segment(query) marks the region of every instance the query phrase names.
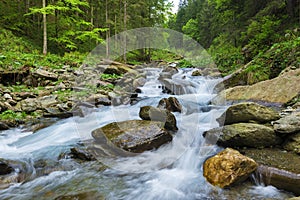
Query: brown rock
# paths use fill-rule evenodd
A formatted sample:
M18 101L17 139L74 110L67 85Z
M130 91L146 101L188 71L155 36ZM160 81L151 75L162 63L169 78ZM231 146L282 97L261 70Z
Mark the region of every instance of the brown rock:
M144 120L149 120L162 122L164 123L164 127L168 130L175 131L179 130L178 129L176 124L177 122L175 117L170 111L157 108L150 106L143 106L145 107L141 107L139 114L140 118Z
M182 112L182 107L177 98L175 97L170 97L168 98L164 98L159 101L158 108L163 109L165 109L171 112Z
M296 96L297 96L300 91L300 69L296 69L288 72L284 74L273 79L260 82L250 86L237 86L226 90L220 93L213 101L218 101L220 98L228 100L252 100L259 101L276 103L283 104L288 102Z
M172 135L163 128L163 123L157 121L135 120L128 120L130 121L117 122L111 123L101 128L92 131L92 135L96 142L103 143L103 139L107 141L107 143L111 143L120 148L124 150L136 153L140 153L144 151L153 149L158 147L172 140Z
M253 171L255 171L258 165L255 161L241 154L237 151L230 148L228 148L223 151L205 161L203 167L203 173L205 178L206 176L207 181L211 183L212 185L222 187L220 188L229 187L233 185L237 184L246 180Z

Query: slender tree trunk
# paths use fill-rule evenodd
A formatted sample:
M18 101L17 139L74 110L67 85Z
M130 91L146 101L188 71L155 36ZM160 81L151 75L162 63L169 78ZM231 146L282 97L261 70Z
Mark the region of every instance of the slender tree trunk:
M109 33L110 29L109 31L108 20L108 0L106 0L105 14L106 22L106 28L107 26L108 30L106 30L106 58L109 58L110 54L109 56L110 53L109 52L110 49L109 48Z
M127 39L126 35L127 27L127 0L124 0L124 48L123 48L124 50L123 55L124 61L126 64L127 60L126 54L127 48Z
M93 26L94 24L94 7L95 6L91 5L91 17L90 21Z
M47 24L46 15L44 12L43 17L43 54L46 55L47 53ZM47 7L46 6L46 0L43 0L43 8Z

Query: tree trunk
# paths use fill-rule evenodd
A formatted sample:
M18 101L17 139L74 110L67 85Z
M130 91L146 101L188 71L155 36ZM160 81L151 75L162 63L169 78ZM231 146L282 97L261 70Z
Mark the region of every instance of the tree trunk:
M46 15L44 12L43 17L43 54L46 55L47 53L47 24ZM43 8L47 7L46 6L46 0L43 0Z
M107 58L111 57L108 55L110 54L109 51L109 33L110 29L109 31L108 18L108 0L106 0L105 3L106 3L105 6L105 12L106 24L106 28L107 26L108 30L106 30L106 58Z
M127 61L126 53L127 49L127 39L126 35L127 27L127 2L128 1L124 0L124 46L123 50L124 49L123 53L123 57L125 64Z

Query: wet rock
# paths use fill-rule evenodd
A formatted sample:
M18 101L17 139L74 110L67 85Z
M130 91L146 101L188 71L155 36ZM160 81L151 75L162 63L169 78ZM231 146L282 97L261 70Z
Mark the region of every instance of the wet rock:
M96 160L95 157L88 152L82 149L76 148L75 147L70 149L71 153L70 151L70 156L71 158L80 160L85 161L91 161Z
M162 85L163 89L164 94L165 93L178 95L187 94L191 94L195 92L197 87L195 84L184 79L177 79L175 80L167 78L165 79L161 79L160 81Z
M45 117L54 118L58 118L62 119L72 117L74 113L75 112L67 111L63 112L61 111L57 108L46 108L44 109L48 112L46 113L44 113L43 116Z
M38 78L43 78L47 80L57 81L58 79L58 75L54 73L41 69L36 70L35 73L34 71L32 75Z
M276 187L280 189L283 189L287 191L292 192L297 195L300 195L300 186L299 188L300 182L300 174L297 174L293 173L283 170L271 167L263 166L265 165L260 165L257 170L257 171L261 176L263 180L263 182L267 185L271 185Z
M286 141L284 142L283 147L285 149L289 151L292 151L296 153L300 154L300 133L295 133L297 134L294 134L288 137Z
M273 146L281 143L281 139L277 136L273 129L263 125L251 123L236 123L238 124L227 125L223 127L215 128L205 132L203 135L210 143L216 143L220 145L226 147L253 147L257 148Z
M86 101L95 105L95 106L100 105L107 105L105 106L111 105L111 101L107 95L99 94L94 94L87 98Z
M300 131L300 112L295 112L290 115L288 115L278 120L273 123L274 129L275 131L279 133L286 134L294 133Z
M272 109L258 104L256 103L248 102L244 102L242 103L236 104L229 107L222 115L217 121L218 121L221 126L223 121L224 121L224 125L227 125L235 123L245 122L249 122L254 121L260 123L264 123L276 120L280 118L279 113Z
M160 100L158 104L158 108L163 109L165 109L171 112L182 112L182 107L177 98L175 97L171 97L167 98L164 98Z
M178 130L176 123L176 119L174 115L169 111L168 110L164 110L150 106L143 106L145 107L141 107L140 110L139 115L141 119L146 120L159 121L164 123L164 127L168 130L174 131Z
M146 83L146 79L144 77L140 77L138 78L133 80L133 87L136 88L141 87Z
M12 173L14 170L13 168L6 163L0 160L0 175L4 175Z
M9 127L5 122L1 122L0 120L0 130L8 130L9 128Z
M207 181L213 185L218 186L222 188L229 187L244 181L249 177L251 173L255 171L258 165L254 160L245 156L241 154L237 151L233 149L227 148L221 152L205 161L203 167L203 174Z
M202 74L201 70L197 69L199 70L196 70L192 72L192 76L202 76Z
M128 120L130 121L117 122L111 123L101 128L92 131L92 135L96 142L103 142L104 139L109 143L111 143L120 148L124 150L136 153L140 153L144 151L153 149L157 148L166 143L172 141L172 135L163 128L163 123L157 121L135 120Z
M28 170L25 164L18 161L6 160L0 158L0 172L1 170L0 179L0 189L4 189L15 183L19 183L24 181L24 180L30 176L28 173L26 173Z

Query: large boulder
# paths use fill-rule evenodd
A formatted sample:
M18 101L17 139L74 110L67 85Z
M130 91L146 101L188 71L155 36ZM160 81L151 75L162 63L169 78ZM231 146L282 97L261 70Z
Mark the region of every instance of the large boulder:
M167 130L176 131L178 130L176 123L176 119L175 117L170 111L157 108L150 106L143 106L145 107L141 107L140 110L139 115L141 119L146 120L159 121L164 123L164 126Z
M96 130L92 131L92 136L96 141L103 142L103 138L104 139L116 146L124 150L136 153L140 153L144 151L153 149L157 148L166 143L172 141L172 135L163 128L164 123L156 121L136 120L128 120L130 121L117 122L111 123Z
M237 104L236 104L229 107L223 115L217 120L221 125L224 120L224 125L227 125L235 123L245 122L249 122L254 121L260 123L264 123L276 120L280 118L279 113L272 109L252 102L245 102Z
M221 99L231 100L235 101L236 100L251 100L267 102L275 103L284 104L288 102L300 93L300 84L298 84L300 81L300 69L295 69L297 70L292 70L283 74L282 75L270 80L262 81L250 86L238 86L224 90L213 100L217 102Z
M286 134L298 132L300 131L300 112L295 112L290 115L288 115L278 120L273 123L274 129L276 132Z
M227 125L223 127L215 128L205 132L203 135L209 141L211 141L225 147L253 147L257 148L273 146L281 143L281 139L277 136L273 129L263 125L251 123L236 123L238 124Z
M240 183L248 178L251 173L255 171L258 165L254 160L245 156L241 154L237 151L231 148L227 148L221 152L205 161L203 167L203 174L207 181L216 186L223 188L232 186L232 185Z
M165 109L171 112L182 112L182 107L177 98L175 97L171 97L167 98L164 98L160 100L158 104L158 108L163 109Z
M287 138L287 139L283 145L283 148L289 151L292 151L296 153L300 154L300 131L299 133L293 134Z
M245 149L241 150L241 153L255 160L259 165L256 175L258 175L258 179L262 181L266 185L272 185L278 188L295 193L296 195L300 195L300 160L299 155L291 152L282 151L281 149L269 148L267 149Z

